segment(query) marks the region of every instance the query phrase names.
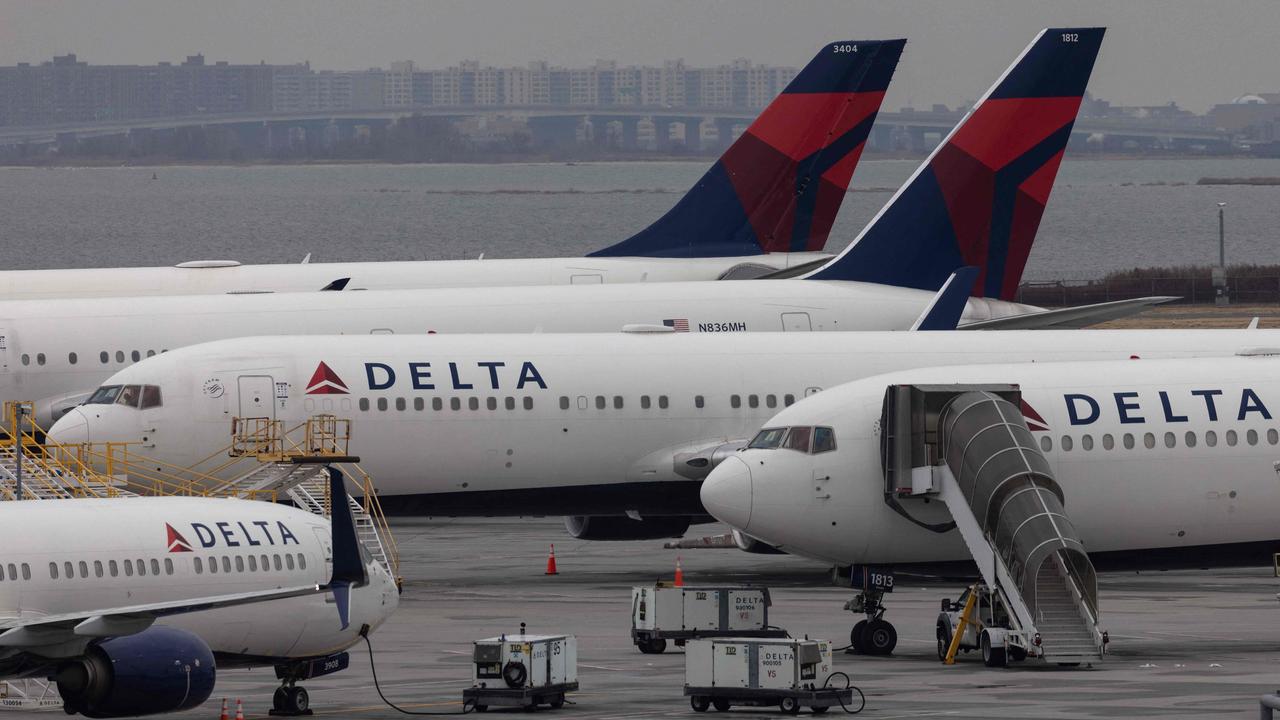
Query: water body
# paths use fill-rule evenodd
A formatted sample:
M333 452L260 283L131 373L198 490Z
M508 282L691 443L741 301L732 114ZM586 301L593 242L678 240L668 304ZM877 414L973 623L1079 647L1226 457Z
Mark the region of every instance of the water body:
M244 262L296 262L309 252L316 261L427 259L490 257L576 256L626 237L669 209L709 165L703 161L488 165L397 165L0 169L0 267L12 269L173 264L194 259L235 259ZM1158 265L1215 263L1217 259L1217 202L1227 202L1227 262L1280 263L1280 187L1194 186L1199 177L1280 176L1280 159L1069 159L1062 167L1024 277L1033 280L1091 278L1113 270ZM918 165L917 160L863 161L835 226L828 249L844 247Z

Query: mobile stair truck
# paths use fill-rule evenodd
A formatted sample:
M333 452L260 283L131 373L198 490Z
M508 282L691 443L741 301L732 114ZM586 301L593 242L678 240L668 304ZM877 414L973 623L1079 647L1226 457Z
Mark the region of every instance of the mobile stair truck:
M632 588L632 622L631 635L634 643L644 654L664 653L669 639L682 648L689 639L727 637L785 638L787 631L769 625L770 594L768 588L750 587L708 587L657 585L653 586L637 586Z

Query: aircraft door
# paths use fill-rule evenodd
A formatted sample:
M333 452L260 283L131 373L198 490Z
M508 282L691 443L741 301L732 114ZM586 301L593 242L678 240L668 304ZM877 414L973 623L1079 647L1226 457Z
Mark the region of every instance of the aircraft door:
M0 325L0 374L9 372L9 353L8 346L12 343L6 325Z
M782 326L783 331L792 332L807 332L812 330L811 318L807 312L788 312L781 314Z
M274 394L274 386L273 377L266 375L248 375L238 377L239 407L239 416L245 418L254 417L275 419Z

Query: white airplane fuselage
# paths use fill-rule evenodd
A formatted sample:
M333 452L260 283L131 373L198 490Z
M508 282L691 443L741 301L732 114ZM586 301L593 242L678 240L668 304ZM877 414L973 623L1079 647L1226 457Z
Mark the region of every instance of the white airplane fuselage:
M1280 457L1280 365L1276 358L1150 359L1132 361L1004 364L923 368L875 376L827 390L775 415L763 427L829 427L835 430L835 450L815 454L786 449L746 449L719 465L702 486L702 499L710 512L746 534L791 553L840 564L930 563L970 559L957 530L938 534L907 519L886 504L880 445L881 406L890 384L1017 384L1029 426L1065 496L1064 509L1090 554L1103 561L1112 553L1117 565L1185 564L1214 551L1233 563L1268 562L1279 538L1280 485L1274 465ZM948 524L952 514L943 502L908 498L898 501L912 517L926 524Z
M0 571L0 620L25 619L309 585L325 585L332 575L332 542L328 520L294 508L264 502L221 499L167 497L0 502ZM380 563L366 560L369 583L352 590L351 624L343 631L333 602L322 593L170 616L158 622L198 634L219 658L219 665L262 664L293 658L322 657L354 645L363 623L377 629L398 606L397 585ZM0 670L27 647L7 647L0 638ZM53 657L78 655L91 638L62 646ZM175 542L169 527L180 537Z
M231 417L273 417L291 425L320 412L352 419L351 453L361 456L389 511L425 515L612 514L690 515L702 512L697 496L701 478L686 459L730 441L750 437L785 405L827 388L868 376L910 367L1064 360L1228 356L1241 347L1280 341L1280 333L1262 330L1056 331L682 335L559 335L300 337L244 338L191 347L146 360L113 376L108 385L156 385L163 403L147 410L118 404L87 404L69 413L50 431L53 440L143 442L138 451L185 466L230 443Z
M728 271L743 265L781 270L832 256L828 253L802 252L733 257L683 258L617 257L524 258L508 259L276 264L243 265L226 261L198 262L175 266L27 270L0 271L0 300L24 300L236 293L305 292L318 290L339 279L349 278L348 288L376 290L506 286L660 282L715 280Z
M117 370L145 357L195 343L251 335L570 332L617 332L628 324L687 325L689 332L737 333L746 331L889 330L908 328L933 299L933 293L912 289L844 281L773 280L769 281L657 283L563 287L459 288L454 289L108 298L0 302L0 400L36 400L38 421L45 426ZM965 320L980 320L1022 313L1035 308L996 300L970 299Z

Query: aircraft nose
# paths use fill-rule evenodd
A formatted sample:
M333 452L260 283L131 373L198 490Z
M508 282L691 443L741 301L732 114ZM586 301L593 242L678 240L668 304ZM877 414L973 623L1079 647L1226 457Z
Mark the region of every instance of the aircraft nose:
M79 408L73 408L56 421L47 433L48 439L56 443L65 444L77 444L90 442L88 422L86 417Z
M700 492L701 501L706 510L716 518L740 530L747 530L752 515L752 496L753 492L751 469L740 457L732 456L721 462L703 482Z

